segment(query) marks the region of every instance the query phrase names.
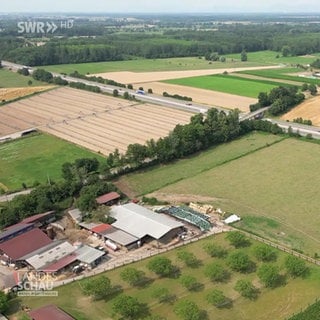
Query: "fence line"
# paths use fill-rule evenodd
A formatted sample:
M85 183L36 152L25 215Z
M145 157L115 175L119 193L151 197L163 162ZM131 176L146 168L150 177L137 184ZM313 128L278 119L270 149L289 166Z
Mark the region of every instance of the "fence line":
M310 257L304 254L298 252L294 250L287 248L286 246L280 245L271 241L250 233L246 231L238 229L234 229L243 233L250 238L251 238L257 241L264 243L282 251L305 260L306 261L310 262L319 266L320 265L320 261L316 259Z

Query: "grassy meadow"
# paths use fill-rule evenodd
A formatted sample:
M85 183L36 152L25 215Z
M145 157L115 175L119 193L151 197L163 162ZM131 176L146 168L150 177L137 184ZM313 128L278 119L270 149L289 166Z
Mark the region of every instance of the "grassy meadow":
M318 144L291 139L286 140L210 170L161 189L159 192L181 194L196 194L206 196L213 196L223 200L218 204L225 210L237 213L244 218L240 226L251 231L283 243L312 255L319 252L320 239L319 235L320 219L318 212L320 204L317 187L320 182L320 174L314 169L320 166L320 148Z
M31 187L35 181L44 182L48 179L56 180L61 178L61 165L66 162L71 162L78 158L90 157L88 158L96 157L102 160L102 157L87 150L50 135L40 134L29 137L22 138L17 140L1 144L0 147L0 183L11 191L22 188L22 182Z
M29 87L40 86L49 85L46 83L34 80L32 77L28 76L24 76L14 72L4 69L0 69L0 88L24 87ZM28 80L32 80L32 84L28 86Z
M218 69L238 67L250 67L267 65L262 62L257 61L253 62L247 61L249 62L234 61L228 58L226 62L213 62L211 63L203 58L193 57L183 57L181 58L148 59L141 59L120 61L100 62L87 63L44 66L43 68L50 72L65 73L69 74L72 72L77 71L83 74L91 73L89 74L108 72L117 72L122 71L141 72L170 71L194 70L209 69Z
M210 90L218 91L226 93L255 98L257 98L260 92L269 92L274 88L284 84L275 81L261 80L243 78L237 77L230 75L211 75L209 76L199 76L187 78L168 80L164 81L167 83L187 86Z
M179 160L172 164L165 165L161 165L140 171L136 173L128 174L120 178L118 182L125 185L127 189L131 189L136 196L147 194L160 189L164 187L194 176L212 169L232 160L242 157L255 151L282 140L283 138L278 136L266 134L254 133L250 133L244 137L227 143L216 146L200 153L198 155Z
M247 53L248 62L257 62L267 64L278 64L293 65L300 64L304 65L309 64L316 60L316 59L320 57L320 53L313 54L308 56L292 56L284 57L278 52L267 50L264 51L250 52ZM230 59L233 59L237 61L240 60L240 54L227 54L226 57Z
M316 296L320 295L320 270L313 266L309 266L311 272L304 278L293 279L287 276L284 284L274 289L266 288L262 286L255 271L244 274L229 270L225 259L212 258L207 255L203 249L204 243L214 243L224 247L230 252L240 250L249 255L257 268L262 264L254 258L253 251L258 242L251 241L251 246L240 249L232 249L224 235L218 235L187 245L183 249L194 253L201 262L199 266L193 268L187 267L177 258L177 249L167 252L164 256L170 258L174 265L180 269L180 275L190 275L196 278L201 287L195 291L189 291L180 284L179 278L159 278L147 269L148 259L129 265L143 271L150 280L147 284L138 288L129 285L121 279L120 274L124 267L104 273L114 285L121 286L124 294L133 296L143 303L147 304L150 314L164 317L168 320L177 320L181 319L174 314L173 310L176 302L182 299L192 300L203 310L207 310L208 320L223 320L227 319L240 320L259 320L284 319L306 307L310 303L314 302ZM23 314L20 308L21 304L26 305L32 309L48 304L56 304L78 320L103 320L120 319L113 315L112 305L116 294L105 301L92 301L90 297L84 296L81 287L81 281L77 281L58 288L58 297L20 297L11 302L10 319L15 319ZM230 278L221 283L212 282L203 274L207 264L217 262L224 266L231 274ZM240 278L252 281L255 286L259 288L260 292L256 300L249 300L242 297L234 289L235 284ZM206 301L206 295L213 289L220 289L228 298L232 299L232 306L228 308L217 308ZM170 303L160 303L153 296L154 289L163 287L168 289L170 293L175 296L177 300ZM282 274L285 274L284 265L286 254L277 250L277 260L273 263L279 267Z

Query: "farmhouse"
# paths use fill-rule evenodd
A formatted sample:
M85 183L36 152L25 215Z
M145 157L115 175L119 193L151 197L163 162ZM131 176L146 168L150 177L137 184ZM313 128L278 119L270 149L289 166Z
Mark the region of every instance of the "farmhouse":
M46 306L35 309L29 312L29 316L30 316L32 320L74 320L74 318L69 315L59 308L53 305L46 305Z
M183 224L169 217L162 214L155 213L152 211L139 205L132 203L128 203L128 204L112 207L110 215L117 220L113 224L115 227L132 235L140 240L146 240L149 238L155 239L161 242L167 242L174 238L183 226Z

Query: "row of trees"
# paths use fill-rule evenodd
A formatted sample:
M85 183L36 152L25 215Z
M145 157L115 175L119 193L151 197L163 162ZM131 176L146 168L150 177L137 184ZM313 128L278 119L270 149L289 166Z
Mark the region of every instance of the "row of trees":
M132 144L128 146L126 153L122 156L117 149L107 157L107 163L110 168L114 168L129 165L132 167L138 167L147 163L152 163L156 162L165 163L190 155L198 151L203 150L211 146L231 140L237 137L241 134L241 130L238 115L238 111L231 111L227 114L216 109L209 109L206 118L201 114L194 115L191 119L189 124L183 125L177 125L168 136L161 138L156 141L152 139L147 141L145 145L137 144Z
M163 92L163 96L166 97L174 98L175 99L188 101L192 101L192 98L187 96L182 96L178 94L170 94L166 92Z

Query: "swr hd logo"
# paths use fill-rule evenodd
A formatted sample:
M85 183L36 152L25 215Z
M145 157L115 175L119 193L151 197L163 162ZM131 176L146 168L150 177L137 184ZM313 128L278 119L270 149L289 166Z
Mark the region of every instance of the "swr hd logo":
M61 29L69 29L73 28L74 22L74 20L63 20L65 21L60 21L60 23L56 22L57 23L50 21L52 22L45 21L47 22L39 21L21 21L17 23L18 31L18 33L39 34L47 34L51 33L52 34L60 28Z

